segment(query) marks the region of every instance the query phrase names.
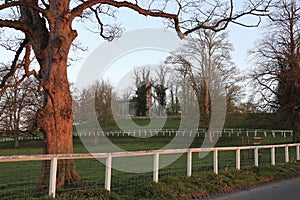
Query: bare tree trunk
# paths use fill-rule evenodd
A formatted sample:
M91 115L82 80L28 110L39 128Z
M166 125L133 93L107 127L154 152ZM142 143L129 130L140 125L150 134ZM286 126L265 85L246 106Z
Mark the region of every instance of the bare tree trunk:
M53 76L55 76L55 80L62 84L49 84L49 86L54 88L49 88L49 92L45 106L39 111L38 116L38 127L42 127L45 133L44 136L44 154L73 154L72 126L73 122L72 101L67 80L66 71L63 73L54 73ZM80 180L79 176L75 169L74 160L60 160L58 163L57 186L57 189L59 189L78 183ZM49 181L49 168L50 164L49 161L43 161L42 172L37 185L42 185L42 183ZM60 66L52 66L54 68ZM58 72L58 70L54 70L54 72Z
M72 101L67 76L67 69L61 74L62 70L58 70L58 68L62 67L66 68L66 61L62 61L59 63L53 63L49 75L49 81L45 87L47 90L47 97L45 105L38 113L38 127L42 127L42 129L45 133L44 142L44 154L73 154L72 126L73 124ZM73 160L62 160L58 162L57 189L77 183L80 181L79 175L77 174ZM41 177L39 179L38 184L49 180L49 162L46 160L43 164Z
M213 133L211 129L209 128L210 122L210 97L209 93L208 82L206 81L204 81L205 98L205 116L207 125L206 126L208 130L209 142L212 143L213 143Z
M296 142L300 142L300 110L298 109L299 110L294 110L293 115L292 121L293 123L292 122L293 126L293 141Z
M19 134L14 134L14 148L19 148L20 147Z
M77 35L76 31L72 30L71 25L67 22L60 21L62 22L55 24L59 27L52 27L56 32L49 35L49 40L48 45L39 59L41 66L41 75L44 91L45 92L44 105L37 113L37 128L44 132L44 154L73 154L73 141L72 137L73 115L72 99L67 78L67 64L68 54L71 45L74 39ZM75 167L73 160L58 160L57 189L60 189L78 183L80 179ZM49 181L49 162L44 160L41 175L38 180L37 187L43 183Z
M209 93L208 82L206 81L204 81L205 93L205 110L206 114L209 114L210 112L210 98Z

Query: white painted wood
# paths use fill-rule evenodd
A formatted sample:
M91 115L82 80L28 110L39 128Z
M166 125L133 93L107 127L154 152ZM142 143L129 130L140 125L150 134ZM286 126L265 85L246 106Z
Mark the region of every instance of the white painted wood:
M272 147L271 150L271 164L274 165L276 164L276 157L275 154L276 156L275 151L275 147Z
M218 174L218 151L216 148L214 151L214 173L217 174Z
M285 161L286 163L289 162L289 146L285 146Z
M57 168L57 164L58 160L57 157L53 157L51 161L50 169L50 173L49 188L49 196L53 198L55 198L56 192L56 184Z
M192 151L188 151L187 156L187 176L190 177L191 177L192 173Z
M255 148L254 151L254 156L255 166L258 167L258 148Z
M240 170L240 149L237 149L236 152L236 169L239 170Z
M159 171L159 153L155 153L154 156L154 161L153 176L153 181L156 183L158 183L159 173L158 175Z
M57 157L58 160L65 159L77 159L98 158L106 158L110 155L113 157L127 157L147 155L153 155L157 153L162 154L172 154L185 153L189 151L196 152L208 152L217 150L220 151L230 151L239 149L242 150L253 150L257 148L260 149L270 149L273 147L277 148L292 147L296 147L300 145L300 143L295 143L293 144L286 144L272 145L254 146L232 147L225 147L203 148L181 149L158 150L143 151L129 152L125 152L103 153L80 154L56 154L38 155L6 156L0 156L0 162L13 162L24 161L47 160L52 160L53 157Z
M106 159L106 165L105 180L105 189L109 191L111 190L111 173L112 169L111 171L112 163L112 157L110 154Z

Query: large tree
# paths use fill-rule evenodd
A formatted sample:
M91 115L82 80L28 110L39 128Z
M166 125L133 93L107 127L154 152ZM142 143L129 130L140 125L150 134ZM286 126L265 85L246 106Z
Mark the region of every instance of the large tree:
M224 30L230 22L241 24L238 20L243 16L248 15L257 17L266 14L269 1L253 0L249 1L245 1L246 5L240 10L236 8L234 0L222 1L218 0L206 1L191 1L187 0L173 1L150 0L144 1L91 0L6 0L1 2L0 7L0 27L9 28L22 32L22 39L15 57L23 56L20 52L26 51L26 55L33 53L40 68L38 72L29 69L29 56L25 58L22 64L25 69L27 76L33 75L40 80L41 88L45 96L44 106L39 111L37 116L38 128L45 133L44 139L45 147L45 153L50 154L68 154L73 153L72 138L72 127L73 119L72 102L67 75L67 63L71 45L78 34L72 27L75 18L89 19L94 16L98 24L100 36L106 39L111 40L120 34L118 27L104 22L110 17L114 17L114 11L119 8L126 8L135 11L140 15L163 18L168 20L170 26L174 27L180 37L182 37L198 29L210 29L216 31ZM58 170L57 189L61 188L66 185L75 183L80 180L72 160L63 160L58 162ZM0 88L5 88L7 78L15 72L19 66L13 62L9 73L1 78ZM46 181L48 172L47 165L50 163L45 163L40 181Z
M178 116L179 114L180 109L179 98L179 89L180 85L179 81L175 75L176 74L172 74L172 79L169 81L168 86L170 92L169 97L170 95L170 100L168 108L168 114L172 116Z
M93 105L95 108L96 115L99 123L104 126L107 126L108 123L113 121L112 101L113 102L117 101L116 100L116 96L113 91L113 86L108 82L110 81L105 81L101 80L103 81L97 81L95 82L91 85L86 88L85 87L81 93L80 93L78 101L76 102L78 105L76 112L81 114L77 115L81 118L76 119L77 122L82 123L87 123L89 120L89 115L90 117L92 111L90 109Z
M166 107L167 99L166 93L167 91L167 77L168 71L169 71L167 67L163 65L159 65L157 69L155 70L157 75L156 79L152 84L153 89L154 87L154 96L153 94L154 99L158 102L158 108L157 113L159 116L163 114Z
M234 78L236 73L236 69L231 59L231 52L233 48L231 44L228 40L228 34L225 32L219 33L209 30L200 30L193 34L187 38L186 42L167 59L167 62L175 66L175 69L183 76L187 78L196 95L201 112L205 113L206 123L206 127L209 127L212 102L211 94L212 96L217 90L215 89L221 85L225 86L221 93L229 92L233 87L235 82Z
M284 1L279 1L274 4L273 11L269 17L267 29L264 39L261 40L257 48L252 52L256 62L256 68L253 70L252 77L256 84L257 94L256 98L259 97L260 105L272 111L277 111L283 114L287 121L291 122L294 133L294 142L300 142L300 102L299 98L300 94L300 6L299 1L289 0Z

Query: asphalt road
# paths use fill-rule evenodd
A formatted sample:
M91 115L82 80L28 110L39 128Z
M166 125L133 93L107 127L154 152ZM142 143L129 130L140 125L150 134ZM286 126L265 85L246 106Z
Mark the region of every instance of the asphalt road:
M300 177L289 180L286 180L269 184L254 188L244 191L235 192L222 196L211 198L209 199L212 200L300 200Z

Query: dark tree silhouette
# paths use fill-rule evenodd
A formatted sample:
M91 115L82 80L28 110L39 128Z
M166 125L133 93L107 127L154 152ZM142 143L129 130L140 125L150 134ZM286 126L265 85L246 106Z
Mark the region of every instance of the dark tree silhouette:
M290 122L293 129L295 142L300 142L300 136L300 64L300 7L299 2L292 0L288 1L281 1L275 2L272 13L269 17L269 26L267 26L267 31L263 40L259 43L258 48L252 51L257 66L251 75L256 84L255 85L260 104L261 106L284 114L286 120Z

